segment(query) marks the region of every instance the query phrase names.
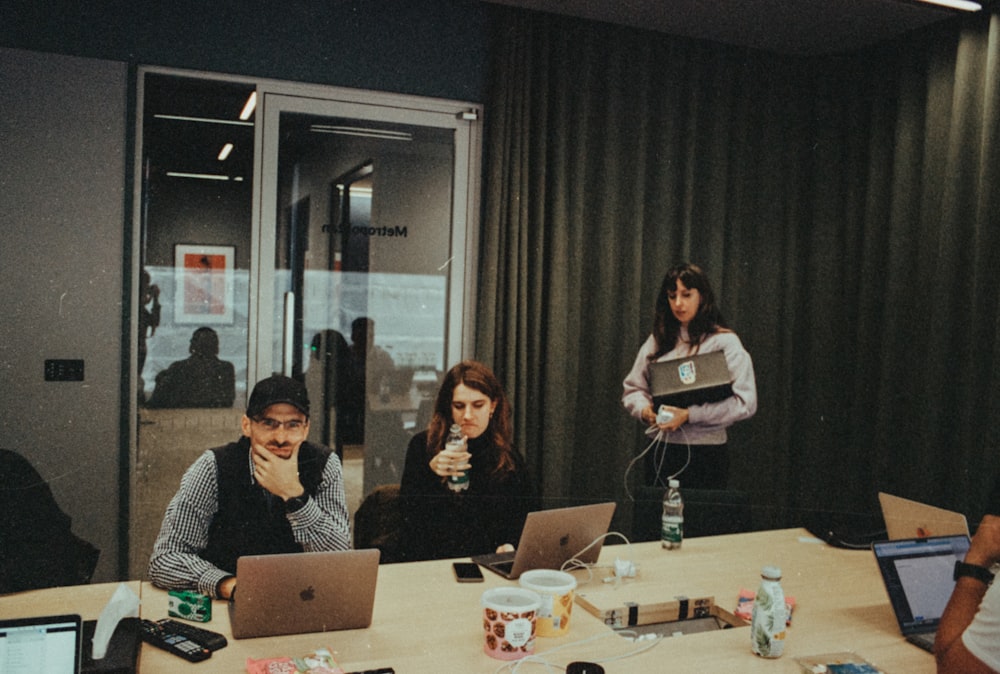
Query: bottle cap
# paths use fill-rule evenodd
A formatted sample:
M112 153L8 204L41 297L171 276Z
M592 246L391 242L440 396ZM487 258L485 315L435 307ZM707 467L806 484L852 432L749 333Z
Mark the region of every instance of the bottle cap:
M781 568L777 566L770 565L762 567L761 574L762 578L769 580L780 581L782 576Z
M669 479L668 484L669 488L679 488L679 480L675 479Z

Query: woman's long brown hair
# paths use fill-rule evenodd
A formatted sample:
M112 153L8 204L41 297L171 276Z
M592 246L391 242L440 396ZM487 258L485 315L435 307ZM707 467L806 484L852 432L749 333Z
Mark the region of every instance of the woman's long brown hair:
M444 377L435 402L434 413L428 427L427 452L431 458L443 449L448 431L453 422L452 403L455 388L461 384L484 394L497 404L484 434L498 454L498 464L494 472L501 473L508 472L514 468L512 437L512 411L508 400L498 379L486 365L476 361L467 360L459 363L451 368Z

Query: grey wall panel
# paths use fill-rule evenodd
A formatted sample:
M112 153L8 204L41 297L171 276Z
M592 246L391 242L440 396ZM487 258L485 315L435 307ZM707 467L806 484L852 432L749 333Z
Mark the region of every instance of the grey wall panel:
M117 578L119 498L122 353L123 213L125 162L127 67L122 63L0 48L0 296L0 444L24 454L49 482L60 505L73 517L73 531L103 550L95 580ZM83 359L84 381L52 382L43 380L45 359Z

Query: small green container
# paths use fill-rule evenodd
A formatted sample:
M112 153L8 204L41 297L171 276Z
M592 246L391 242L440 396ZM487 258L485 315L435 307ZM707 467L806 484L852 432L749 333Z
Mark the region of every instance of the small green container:
M170 590L168 594L168 615L192 621L207 622L211 620L212 608L212 601L209 596L193 591Z

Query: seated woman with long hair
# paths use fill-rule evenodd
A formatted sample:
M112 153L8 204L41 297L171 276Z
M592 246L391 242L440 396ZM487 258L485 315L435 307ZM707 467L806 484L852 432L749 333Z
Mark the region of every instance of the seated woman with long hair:
M512 445L511 407L497 378L487 366L474 361L464 361L451 368L442 381L428 428L413 437L408 446L400 490L403 522L400 553L405 561L458 557L510 549L516 545L527 513L534 507L535 491L523 458ZM445 448L447 436L453 423L459 425L466 440L464 449ZM450 477L464 474L470 478L466 489L457 490L450 485Z

